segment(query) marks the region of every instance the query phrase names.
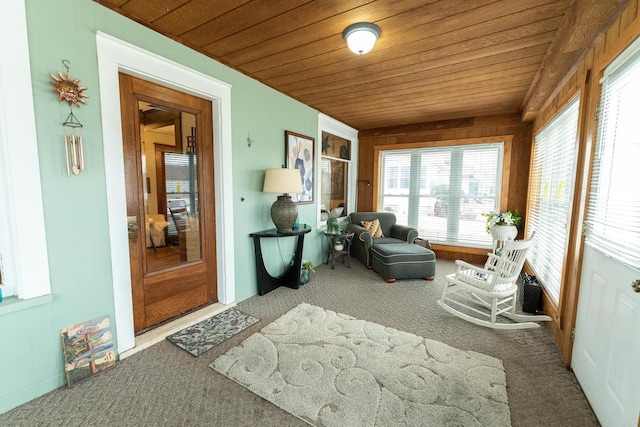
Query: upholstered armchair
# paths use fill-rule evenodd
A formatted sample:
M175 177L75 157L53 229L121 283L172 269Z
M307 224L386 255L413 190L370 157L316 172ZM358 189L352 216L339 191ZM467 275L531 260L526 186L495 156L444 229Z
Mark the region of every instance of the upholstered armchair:
M349 215L350 221L346 229L355 233L351 247L351 254L355 257L367 267L371 267L371 248L375 245L406 243L413 243L418 236L418 231L414 228L396 224L396 217L394 213L388 212L354 212ZM379 223L379 228L383 236L375 238L369 229L363 227L363 222L374 222L377 219Z
M146 247L154 247L165 246L165 230L169 224L165 219L164 214L147 214L145 223L146 239Z

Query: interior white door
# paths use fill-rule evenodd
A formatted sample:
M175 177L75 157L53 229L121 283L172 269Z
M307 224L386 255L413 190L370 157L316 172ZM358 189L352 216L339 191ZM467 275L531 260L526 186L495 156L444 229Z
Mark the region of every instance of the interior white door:
M602 426L637 426L640 412L640 293L634 291L631 285L634 280L640 279L640 272L608 256L587 244L585 247L572 360L572 368Z

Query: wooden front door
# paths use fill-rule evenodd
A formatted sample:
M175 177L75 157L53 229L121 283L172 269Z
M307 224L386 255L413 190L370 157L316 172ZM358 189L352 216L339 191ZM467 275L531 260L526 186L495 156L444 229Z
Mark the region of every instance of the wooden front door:
M134 330L138 332L198 307L217 300L215 231L212 105L209 101L121 73L120 88L129 243L134 319Z

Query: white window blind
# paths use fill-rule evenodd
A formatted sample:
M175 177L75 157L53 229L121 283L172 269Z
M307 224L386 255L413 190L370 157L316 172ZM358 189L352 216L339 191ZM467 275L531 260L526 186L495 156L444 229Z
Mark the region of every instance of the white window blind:
M635 53L630 54L607 69L602 82L601 115L599 122L589 200L587 219L588 228L586 243L606 254L635 268L640 268L640 136L638 129L640 106L640 50L636 46Z
M393 150L383 151L381 155L380 203L379 210L394 212L398 223L407 225L417 228L420 236L436 243L473 247L491 247L492 241L485 229L486 219L482 213L498 210L502 175L503 149L504 143L495 143L402 150Z
M536 231L536 238L528 254L527 260L538 278L557 305L559 301L562 271L564 264L572 201L575 172L577 141L577 130L580 98L578 94L535 136L532 169L530 173L530 196L527 218L529 234Z

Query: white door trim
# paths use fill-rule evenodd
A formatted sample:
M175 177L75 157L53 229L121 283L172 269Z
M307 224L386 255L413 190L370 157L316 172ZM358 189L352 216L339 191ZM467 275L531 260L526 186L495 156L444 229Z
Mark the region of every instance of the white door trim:
M126 202L118 72L123 72L165 86L212 101L213 107L213 121L216 227L218 299L224 305L235 302L235 272L233 260L234 247L233 232L233 204L223 200L223 193L228 201L233 201L231 126L231 86L199 72L101 32L96 33L97 48L107 199L115 314L115 322L118 353L135 347L128 243L126 219Z

